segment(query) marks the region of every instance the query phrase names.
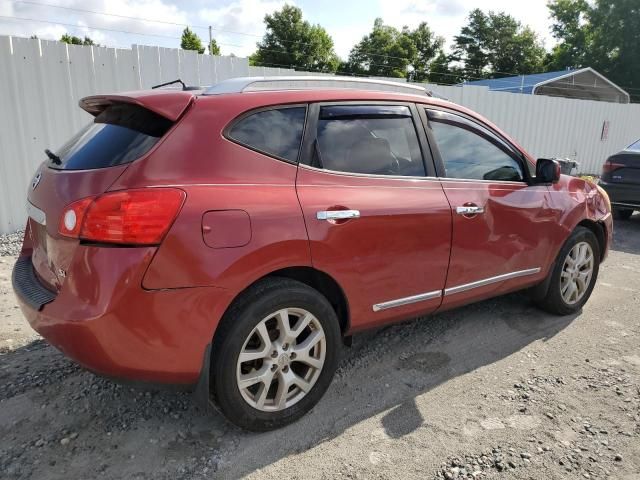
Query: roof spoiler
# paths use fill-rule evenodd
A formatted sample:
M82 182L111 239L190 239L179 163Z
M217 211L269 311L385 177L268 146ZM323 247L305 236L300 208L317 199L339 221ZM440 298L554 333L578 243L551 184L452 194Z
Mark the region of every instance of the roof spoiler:
M97 116L109 106L115 104L124 103L137 105L155 113L174 122L178 120L191 104L194 99L194 94L188 91L174 90L148 90L118 94L96 95L82 98L79 102L79 106L84 110L93 116Z

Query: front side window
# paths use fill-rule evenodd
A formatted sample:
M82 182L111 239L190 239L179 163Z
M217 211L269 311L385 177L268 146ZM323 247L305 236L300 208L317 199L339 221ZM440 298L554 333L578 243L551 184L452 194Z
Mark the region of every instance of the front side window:
M317 137L314 154L314 165L326 169L345 172L378 175L425 176L425 169L410 109L406 106L380 105L340 105L321 107L317 130Z
M230 139L250 148L291 162L297 162L304 126L306 111L306 107L282 107L257 112L244 117L234 124L229 131L228 135Z
M445 177L451 178L497 181L524 181L524 176L521 164L506 151L506 147L489 133L485 131L459 116L442 112L429 112L429 124L432 131L445 168Z

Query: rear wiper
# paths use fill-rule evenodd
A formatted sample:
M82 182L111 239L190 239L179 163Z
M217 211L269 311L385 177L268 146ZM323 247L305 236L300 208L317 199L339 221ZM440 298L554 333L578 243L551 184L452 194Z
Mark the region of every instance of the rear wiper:
M60 157L55 154L50 150L49 149L45 149L44 151L45 153L52 162L57 165L61 165L62 161L61 161Z

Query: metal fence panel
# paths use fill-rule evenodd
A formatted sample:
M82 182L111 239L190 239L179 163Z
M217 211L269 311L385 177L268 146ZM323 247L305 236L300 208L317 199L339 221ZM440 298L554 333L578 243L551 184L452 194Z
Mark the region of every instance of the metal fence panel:
M319 75L290 69L250 66L247 58L213 56L175 49L135 45L130 49L69 45L54 41L0 36L0 234L24 227L25 220L25 194L33 173L44 157L43 150L47 148L56 149L92 117L78 108L78 100L86 95L139 89L180 78L188 84L211 85L222 80L240 76ZM463 86L445 86L424 84L425 88L481 113L505 131L533 155L538 157L561 156L578 160L583 173L598 173L605 158L640 138L640 104L621 104L490 91L485 87ZM391 90L403 91L403 79L385 79L399 82L398 88L391 86ZM337 78L334 86L341 86Z

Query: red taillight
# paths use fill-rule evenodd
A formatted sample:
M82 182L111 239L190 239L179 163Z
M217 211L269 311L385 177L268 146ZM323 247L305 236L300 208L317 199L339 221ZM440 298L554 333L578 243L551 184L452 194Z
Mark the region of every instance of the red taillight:
M619 163L608 161L604 163L602 171L603 174L608 173L610 173L618 169L625 167L627 165Z
M92 198L83 199L68 206L63 212L60 222L59 230L61 234L95 242L137 245L147 245L160 243L174 220L185 199L185 193L181 190L170 188L149 188L147 189L127 190L108 193ZM76 227L70 230L71 223L67 215L72 216L76 214ZM75 214L68 214L71 210ZM68 221L65 225L65 216Z

